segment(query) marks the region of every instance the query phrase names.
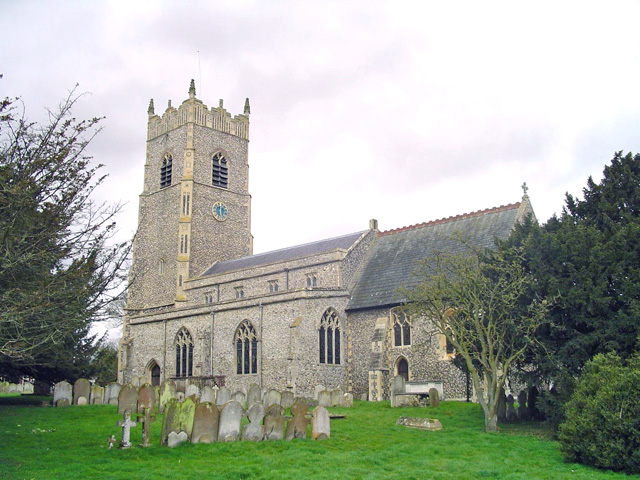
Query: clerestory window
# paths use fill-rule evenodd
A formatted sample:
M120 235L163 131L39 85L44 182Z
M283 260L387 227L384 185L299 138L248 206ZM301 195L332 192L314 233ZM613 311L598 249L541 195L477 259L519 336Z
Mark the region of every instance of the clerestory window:
M212 185L224 188L228 188L228 166L227 161L224 156L220 153L216 153L213 157L212 162Z
M170 154L166 154L162 161L160 172L160 189L170 186L172 182L172 157Z

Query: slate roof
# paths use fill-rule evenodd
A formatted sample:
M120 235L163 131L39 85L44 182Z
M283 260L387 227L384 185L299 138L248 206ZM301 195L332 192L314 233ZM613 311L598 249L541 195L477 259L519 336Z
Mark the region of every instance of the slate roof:
M338 249L348 250L366 231L362 231L333 238L268 252L227 261L215 263L204 272L201 276L231 272L231 271L242 270L295 259L313 255L325 253Z
M463 247L457 239L459 235L472 245L487 247L493 247L495 237L505 239L514 227L521 202L513 204L457 216L380 233L370 251L367 262L363 265L358 273L347 309L352 310L399 305L403 300L397 292L398 288L405 286L409 287L416 284L418 280L414 273L420 260L440 252L461 252Z

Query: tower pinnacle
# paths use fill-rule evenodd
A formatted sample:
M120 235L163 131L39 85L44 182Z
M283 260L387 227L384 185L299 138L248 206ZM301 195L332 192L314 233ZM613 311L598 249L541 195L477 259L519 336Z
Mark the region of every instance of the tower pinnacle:
M148 113L149 115L153 115L155 114L154 109L154 100L152 99L150 99L150 102L148 108Z
M245 115L249 115L250 113L250 109L249 98L246 98L244 108L244 113Z
M196 92L194 79L191 79L190 83L189 92L189 97L191 98L195 98Z

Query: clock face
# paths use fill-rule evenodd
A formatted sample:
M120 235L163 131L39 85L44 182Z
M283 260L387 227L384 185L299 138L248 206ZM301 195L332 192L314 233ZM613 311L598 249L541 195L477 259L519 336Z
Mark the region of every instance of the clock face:
M215 219L219 221L223 221L227 219L228 211L227 207L224 203L220 202L215 202L212 207L212 212Z

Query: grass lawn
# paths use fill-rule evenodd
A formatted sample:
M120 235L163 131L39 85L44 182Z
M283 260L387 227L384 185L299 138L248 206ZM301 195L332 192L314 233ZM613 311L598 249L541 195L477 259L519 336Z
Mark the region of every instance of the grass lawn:
M269 478L274 479L373 479L380 478L413 479L628 479L633 477L567 463L562 460L557 443L548 438L543 429L531 424L502 426L499 434L484 434L482 413L479 405L454 402L442 402L438 408L405 408L391 409L388 402L372 403L355 401L352 409L331 408L329 412L346 414L346 418L331 420L332 438L321 442L311 440L201 444L184 444L174 449L158 446L162 416L152 423L151 435L152 446L145 449L136 447L128 450L107 449L107 439L113 433L119 441L120 431L115 422L121 418L112 405L58 408L0 405L0 479L215 479ZM433 432L411 429L394 424L399 416L438 418L444 427L441 431ZM132 429L132 442L140 442L140 425Z

